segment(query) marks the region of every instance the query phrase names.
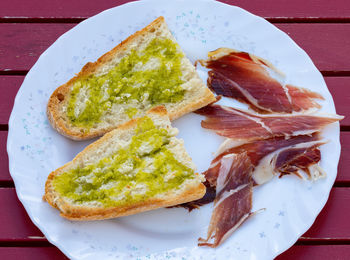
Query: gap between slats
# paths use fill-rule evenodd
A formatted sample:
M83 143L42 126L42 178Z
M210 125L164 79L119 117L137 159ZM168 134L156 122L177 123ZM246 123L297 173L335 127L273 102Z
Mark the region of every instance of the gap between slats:
M53 245L49 242L46 240L42 241L0 241L0 247L52 247Z
M0 183L0 188L14 188L14 182L11 180L1 180Z
M316 239L310 238L300 237L298 241L294 244L297 245L350 245L350 239L338 239L334 238Z
M346 125L344 126L340 126L340 130L344 132L346 132L350 131L350 126Z

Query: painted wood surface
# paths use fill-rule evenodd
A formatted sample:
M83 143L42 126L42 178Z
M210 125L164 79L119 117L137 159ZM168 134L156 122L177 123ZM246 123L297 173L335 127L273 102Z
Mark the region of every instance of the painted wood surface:
M320 0L310 0L306 1L300 0L266 0L262 1L258 0L219 0L222 2L238 6L243 8L257 15L267 18L273 18L298 19L302 18L325 19L343 19L350 18L350 6L348 0L334 0L330 1ZM72 1L64 0L52 0L48 1L36 0L27 1L15 0L2 0L0 3L0 17L3 18L57 18L61 19L68 18L87 18L100 12L106 9L111 8L131 1L125 0L102 0L96 1L76 0Z
M15 97L24 79L24 76L0 76L0 125L4 125L8 124L8 122L13 106Z
M350 245L317 245L313 246L307 245L297 245L288 250L283 254L277 257L276 260L294 260L315 259L319 260L322 259L345 260L344 256L350 255ZM35 259L36 260L64 260L68 259L57 248L53 247L24 247L20 248L16 247L0 247L0 256L7 260Z
M328 201L325 207L317 218L313 226L302 236L301 241L322 241L331 239L338 240L345 240L350 241L350 223L348 220L350 217L350 188L333 188ZM23 207L16 196L14 188L0 188L0 208L9 210L1 211L0 218L0 222L2 225L2 229L0 233L0 242L27 241L46 241L42 234L31 222Z
M64 254L58 249L55 247L51 246L49 247L20 247L22 248L16 247L0 247L0 253L1 259L6 260L32 260L30 259L37 260L67 260L68 258L64 256Z
M276 26L286 33L309 54L318 69L328 74L330 73L343 71L350 72L350 64L347 57L350 52L350 23L327 24L319 23L295 24L285 24L277 23ZM68 23L59 24L57 23L0 23L0 52L4 54L0 62L0 71L4 72L15 71L26 71L30 69L43 51L47 49L57 38L76 24Z
M346 117L339 123L343 126L350 126L350 77L325 77L326 83L333 97L335 105L336 105L337 113ZM15 96L22 83L24 79L24 76L0 76L0 124L4 125L8 123L8 120L11 113L14 101Z
M341 155L338 168L338 172L336 180L336 184L342 185L346 184L350 182L350 167L349 163L350 159L350 132L341 132L340 138L342 149ZM8 158L6 150L7 131L0 131L0 182L6 182L13 181L9 173L8 164Z
M12 178L10 177L8 165L8 157L6 148L7 136L7 131L0 131L0 185L2 181L3 182L12 181ZM1 214L2 210L1 212L0 210L0 216ZM0 223L1 225L1 221Z
M306 51L325 76L326 82L334 98L338 114L347 116L341 123L342 127L341 138L342 150L335 187L332 189L329 200L311 228L300 238L297 244L278 257L277 260L302 259L350 259L350 191L350 90L350 62L347 57L350 52L350 7L349 0L335 0L331 1L321 0L295 1L285 0L220 0L223 2L237 5L255 14L265 17L283 31L287 33L298 45ZM30 220L21 203L18 201L8 169L8 159L6 151L7 123L13 105L14 99L27 71L31 68L41 53L49 47L58 37L81 21L106 9L128 2L130 0L102 0L96 1L76 0L72 1L62 0L52 0L48 1L38 0L25 1L21 0L0 0L0 207L7 210L0 210L0 259L68 259L55 247L50 245Z
M339 182L343 182L347 183L347 186L349 186L350 178L350 132L341 132L341 138L340 136L341 144L341 154L339 163L338 168L338 172L336 181ZM350 235L350 231L349 229L349 233Z
M0 188L0 205L1 209L9 209L7 210L1 210L0 217L0 222L2 226L0 234L0 242L12 242L35 241L47 241L41 232L31 221L22 205L18 199L14 188Z
M298 245L294 246L276 258L275 260L321 260L323 259L328 260L332 259L333 260L345 260L349 259L350 253L350 245Z

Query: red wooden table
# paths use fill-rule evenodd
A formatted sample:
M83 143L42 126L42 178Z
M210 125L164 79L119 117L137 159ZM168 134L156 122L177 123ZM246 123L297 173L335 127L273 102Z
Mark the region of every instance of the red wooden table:
M295 245L277 258L278 260L293 259L350 259L350 144L350 4L349 0L235 0L223 0L222 2L239 6L257 15L264 17L291 36L311 57L318 68L322 73L333 96L338 113L347 117L341 122L341 134L342 152L338 169L338 176L331 192L329 200L311 228L299 239ZM12 109L14 98L26 74L41 53L53 43L58 37L81 21L105 9L129 2L128 0L101 0L97 1L73 0L0 0L0 7L0 227L0 259L65 259L64 255L55 247L49 243L38 229L33 225L16 196L13 182L9 173L6 145L9 115Z

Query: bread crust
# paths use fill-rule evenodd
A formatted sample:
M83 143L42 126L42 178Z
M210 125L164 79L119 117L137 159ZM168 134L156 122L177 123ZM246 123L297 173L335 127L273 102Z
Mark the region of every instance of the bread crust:
M205 90L205 95L200 99L191 103L186 106L181 107L175 112L169 113L169 117L171 121L172 121L186 114L196 110L216 101L216 99L212 92L207 88Z
M111 50L103 55L95 62L88 62L77 75L64 84L57 88L50 97L47 106L47 116L49 121L53 128L63 135L74 140L83 140L90 139L97 136L100 136L118 127L118 125L89 131L87 132L81 131L67 125L59 110L59 108L64 99L69 96L71 86L78 80L94 73L95 72L118 53L126 50L129 44L130 44L137 38L148 33L161 24L165 22L164 17L160 16L143 29L134 33ZM204 94L204 96L186 106L180 108L175 112L169 113L170 121L180 117L185 114L198 109L214 101L215 98L212 92L207 87Z
M150 199L146 201L131 205L122 207L98 208L92 208L81 206L72 206L62 200L60 208L52 204L52 201L48 201L50 205L60 210L65 210L60 212L61 216L67 219L76 221L99 220L114 218L131 215L160 208L177 205L198 199L203 197L206 191L206 187L201 183L197 187L193 187L189 190L186 191L179 196L175 196L167 199L168 200L160 200Z
M92 207L72 205L66 201L58 194L56 192L52 184L54 177L64 172L66 168L96 148L97 148L102 144L112 138L116 131L127 130L135 127L141 118L136 118L129 121L108 133L106 134L98 140L89 145L82 151L70 162L50 173L45 184L45 192L43 199L49 203L53 207L61 211L61 216L71 220L96 220L112 218L134 214L141 212L163 207L171 206L195 200L203 197L206 191L206 187L201 183L200 183L194 187L189 187L181 194L175 195L177 196L165 195L166 199L149 199L146 201L135 204L119 207L111 207L107 208L99 207ZM167 112L164 106L159 106L153 108L146 113L149 114L156 114L160 116L167 116Z

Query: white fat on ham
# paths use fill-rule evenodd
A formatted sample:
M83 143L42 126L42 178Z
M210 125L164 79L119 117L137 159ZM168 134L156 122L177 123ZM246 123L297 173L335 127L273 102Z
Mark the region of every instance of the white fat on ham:
M209 69L208 76L208 85L216 94L235 99L241 102L248 104L250 108L256 111L266 113L301 113L313 109L319 109L321 106L315 100L319 99L324 100L323 96L318 93L302 88L286 84L287 80L286 75L279 70L266 60L249 53L226 48L220 48L208 54L209 59L205 61L200 61L200 63Z
M231 154L223 157L217 182L216 197L214 203L214 208L208 230L206 239L200 238L198 246L202 246L217 247L221 244L250 216L255 213L251 213L252 205L252 189L253 185L251 177L252 167L250 160L246 153L240 154Z
M244 140L249 141L265 139L280 136L288 137L300 135L308 135L321 130L328 125L340 120L344 117L338 115L314 114L313 115L307 114L298 115L280 114L276 114L262 115L230 107L217 105L209 105L196 111L196 113L207 117L201 123L202 127L208 129L215 131L219 135L237 140Z
M307 158L309 161L304 164L294 166L291 160L296 159L301 156L305 155L305 152L311 152L328 141L320 140L320 136L316 134L313 135L307 135L288 138L284 138L264 140L259 141L259 143L253 142L245 142L241 140L238 141L233 139L227 138L220 146L215 154L215 158L206 172L206 176L212 184L216 182L217 175L216 172L223 167L222 163L226 157L228 158L234 154L241 153L246 151L251 160L254 167L253 174L253 179L256 184L260 185L269 181L275 176L288 173L297 175L299 177L306 178L313 181L326 176L325 172L319 165L320 156L316 158ZM279 163L281 167L276 166L276 162L280 154L289 151L294 151L293 156L288 158L289 161ZM264 152L260 149L267 149ZM291 166L294 171L290 171ZM305 168L307 172L304 171Z
M282 148L264 157L260 162L255 168L252 176L256 184L260 185L265 183L272 179L274 176L278 176L280 173L276 168L276 161L280 153L287 150L292 149L298 149L305 148L305 149L318 146L323 144L326 142L322 141L316 141L312 142L302 143L288 147ZM299 168L298 172L299 176L305 179L307 178L315 182L317 179L327 177L325 172L317 163L312 165L308 166L308 168L311 174L310 176L307 176L303 170Z

